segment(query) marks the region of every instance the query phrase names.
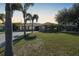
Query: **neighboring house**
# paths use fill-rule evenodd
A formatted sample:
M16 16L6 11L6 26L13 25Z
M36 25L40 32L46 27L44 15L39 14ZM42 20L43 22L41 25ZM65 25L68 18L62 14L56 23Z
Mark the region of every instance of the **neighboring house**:
M63 31L79 31L79 30L76 23L70 22L71 23L63 24L65 23L60 24L60 30Z

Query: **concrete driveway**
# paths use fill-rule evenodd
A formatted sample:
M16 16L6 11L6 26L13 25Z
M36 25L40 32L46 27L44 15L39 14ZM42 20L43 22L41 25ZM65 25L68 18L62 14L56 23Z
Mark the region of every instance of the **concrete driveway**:
M5 34L4 33L0 33L0 47L4 46L5 40ZM23 32L13 32L12 40L16 39L17 37L23 35Z

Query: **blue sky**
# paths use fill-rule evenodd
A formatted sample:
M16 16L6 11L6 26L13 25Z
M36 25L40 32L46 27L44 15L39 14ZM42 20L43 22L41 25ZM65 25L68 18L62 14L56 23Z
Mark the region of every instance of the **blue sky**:
M55 20L55 16L59 10L63 9L64 8L68 8L72 7L73 4L71 3L35 3L34 6L30 7L27 12L33 14L31 15L36 14L40 15L39 16L39 20L38 23L40 23L51 22L56 23ZM15 11L14 14L13 18L13 22L23 22L22 13L19 11ZM5 4L0 4L0 13L4 13L5 9ZM19 19L19 20L18 21L18 19Z

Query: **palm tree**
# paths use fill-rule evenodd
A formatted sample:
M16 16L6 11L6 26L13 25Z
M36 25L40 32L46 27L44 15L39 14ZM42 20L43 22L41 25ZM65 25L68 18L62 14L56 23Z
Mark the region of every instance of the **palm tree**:
M24 6L23 7L22 11L24 20L24 37L26 40L26 19L25 19L27 12L26 11L30 8L28 7L33 6L33 3L26 3L22 5Z
M13 55L12 46L12 20L13 12L14 10L18 10L22 9L20 4L14 4L6 3L5 8L6 13L5 20L5 56L12 56Z
M12 14L11 15L13 16L13 12L17 10L20 11L22 11L22 7L23 8L21 3L12 3L11 5L12 11L11 12Z
M32 18L32 15L29 13L27 13L25 19L26 24L29 19L29 22Z
M32 17L33 16L29 13L27 13L25 19L25 23L27 23L27 21L31 21Z
M25 23L25 17L26 11L29 7L29 6L34 4L29 3L24 4L24 7L23 5L18 3L14 3L10 4L11 3L6 3L5 9L6 13L5 22L5 46L6 44L5 49L5 55L8 56L12 56L13 55L12 46L12 23L11 19L13 15L13 11L17 10L22 11L23 11L24 21Z
M4 20L5 16L2 12L0 15L0 21L1 19L3 26L4 24ZM4 25L2 30L4 31Z
M12 46L12 27L11 14L12 9L11 8L11 4L10 3L6 3L5 9L6 13L5 22L5 46L6 44L5 49L5 56L12 56L13 55Z
M37 23L39 17L38 16L37 14L34 14L31 20L32 20L32 34L33 32L33 25L35 19Z
M29 13L26 14L25 22L27 23L28 20L31 20L32 22L32 33L33 31L33 25L35 19L37 23L39 17L37 16L39 15L35 14L33 16Z
M4 24L4 19L5 15L4 14L0 14L0 19Z

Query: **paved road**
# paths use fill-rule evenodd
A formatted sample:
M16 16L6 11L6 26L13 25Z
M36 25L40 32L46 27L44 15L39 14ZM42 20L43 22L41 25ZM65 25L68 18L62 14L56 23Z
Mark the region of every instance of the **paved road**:
M5 40L5 34L4 33L0 33L0 46L1 48L4 44ZM23 35L23 32L13 32L12 40L16 39L17 37Z

